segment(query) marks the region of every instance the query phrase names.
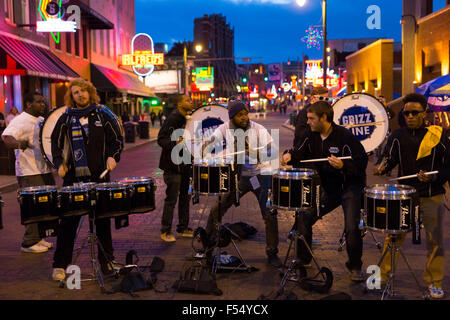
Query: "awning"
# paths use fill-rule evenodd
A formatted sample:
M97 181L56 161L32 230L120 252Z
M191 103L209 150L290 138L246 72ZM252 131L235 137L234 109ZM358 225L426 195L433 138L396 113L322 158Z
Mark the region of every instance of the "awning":
M82 18L86 19L88 23L89 29L114 29L114 24L104 17L99 13L81 1L79 0L70 0L69 4L67 5L71 5L73 4L79 6L81 10L82 16Z
M0 47L25 70L27 75L60 80L69 81L80 76L70 68L55 55L48 50L29 43L24 42L6 36L0 35Z
M103 91L116 91L129 94L145 97L155 97L154 92L140 81L139 80L136 75L128 74L124 72L111 69L93 64L91 64L91 79L94 85L98 90Z

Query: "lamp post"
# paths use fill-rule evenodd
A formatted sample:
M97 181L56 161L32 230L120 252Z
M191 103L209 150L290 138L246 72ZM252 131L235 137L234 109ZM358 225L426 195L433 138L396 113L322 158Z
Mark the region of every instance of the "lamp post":
M188 57L187 46L186 42L184 42L183 59L185 71L185 93L188 97L189 95L189 77L188 58L197 58L195 56L193 57L190 56ZM203 48L201 44L197 44L196 46L195 44L195 51L198 53L202 52Z
M327 0L322 0L322 7L323 29L323 64L322 62L323 68L323 84L326 88L327 84L327 71L328 67L327 52ZM307 0L298 0L296 1L297 5L301 7L305 5L306 1Z

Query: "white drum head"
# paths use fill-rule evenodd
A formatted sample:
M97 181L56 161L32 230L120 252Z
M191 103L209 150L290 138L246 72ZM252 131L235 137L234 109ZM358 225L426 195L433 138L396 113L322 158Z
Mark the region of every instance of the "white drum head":
M52 157L51 144L51 136L54 128L61 115L66 111L67 107L64 106L59 108L52 110L48 117L44 121L41 128L40 133L40 141L41 151L43 156L49 163L51 165L55 168Z
M194 111L187 121L185 129L184 140L187 147L191 154L194 154L194 150L201 150L201 147L204 140L209 138L214 133L215 129L225 122L229 121L228 111L225 107L218 105L208 105L200 108Z
M334 122L350 130L363 145L367 153L373 151L383 143L387 135L389 126L389 120L385 109L382 103L378 99L371 95L364 93L352 93L344 96L333 104L334 116Z

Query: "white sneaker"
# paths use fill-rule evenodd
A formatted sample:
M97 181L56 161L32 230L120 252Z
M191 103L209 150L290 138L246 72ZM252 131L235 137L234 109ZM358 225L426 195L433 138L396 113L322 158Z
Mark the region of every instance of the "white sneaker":
M49 249L53 248L53 244L48 242L43 239L39 242L37 243L40 245L46 247Z
M48 247L42 245L38 243L30 247L26 248L22 246L21 249L22 252L29 253L43 253L48 251Z
M444 296L444 292L442 288L443 287L437 287L433 285L429 285L428 290L430 294L431 297L435 299L442 299Z
M56 281L60 281L64 280L66 276L65 274L65 270L62 268L53 268L52 277L53 280Z

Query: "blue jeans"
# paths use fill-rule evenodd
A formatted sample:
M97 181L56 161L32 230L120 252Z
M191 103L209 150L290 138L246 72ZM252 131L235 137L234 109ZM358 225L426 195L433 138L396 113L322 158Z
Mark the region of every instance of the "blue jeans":
M271 187L272 179L271 175L256 175L260 186L255 190L252 185L250 179L253 177L244 176L240 176L239 185L240 197L242 197L249 192L251 192L257 197L262 217L265 223L266 241L266 253L269 257L278 253L278 245L279 241L278 232L278 223L276 210L270 210L266 205L268 197L268 191ZM228 209L234 204L236 196L235 188L233 186L230 193L222 197L220 204L220 214L219 211L219 202L211 209L207 224L206 231L208 235L214 234L217 230L217 224L220 224L223 217Z
M364 186L351 186L341 191L337 190L334 192L324 192L322 188L321 204L322 203L319 216L314 212L305 212L299 215L298 219L301 220L297 224L297 231L304 236L311 249L312 241L312 227L318 219L332 211L340 205L342 205L344 213L346 246L348 257L347 267L351 270L360 270L362 266L362 247L363 249L362 233L359 227L361 218L361 214L363 191ZM309 263L312 258L309 252L301 240L298 243L298 256L303 263Z

